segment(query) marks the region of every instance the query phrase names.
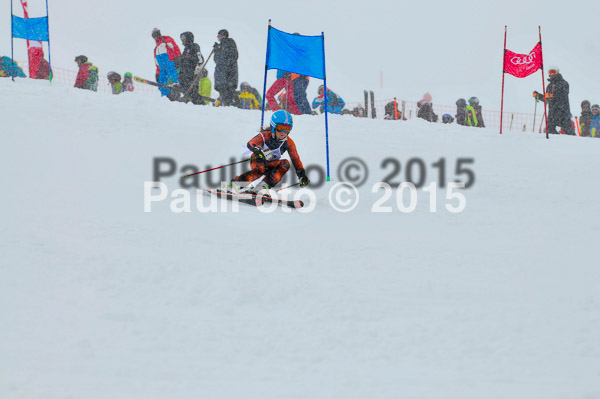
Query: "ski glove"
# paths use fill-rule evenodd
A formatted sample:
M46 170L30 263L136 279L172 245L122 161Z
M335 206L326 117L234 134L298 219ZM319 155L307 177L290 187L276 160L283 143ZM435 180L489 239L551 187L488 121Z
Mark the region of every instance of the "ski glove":
M304 169L300 169L296 171L297 176L300 182L300 186L302 187L307 186L310 182L308 178Z
M266 165L267 161L264 153L262 149L263 148L257 147L259 146L254 146L252 152L253 150L253 158L254 156L256 162L258 163L262 163Z
M215 42L213 46L213 48L216 52L218 50L220 45L218 44L220 43Z

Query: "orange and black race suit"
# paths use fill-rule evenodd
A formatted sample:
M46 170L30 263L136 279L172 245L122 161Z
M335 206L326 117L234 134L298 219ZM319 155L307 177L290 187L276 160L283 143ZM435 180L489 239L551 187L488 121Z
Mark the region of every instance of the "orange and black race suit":
M281 141L276 139L270 130L264 130L248 142L247 146L252 151L255 146L262 148L271 150L275 158L267 163L257 162L254 158L251 162L251 170L243 174L236 177L234 181L253 181L265 174L264 182L272 187L279 183L290 167L290 162L286 159L281 159L281 156L287 151L296 171L300 170L304 168L294 142L289 136L285 140Z

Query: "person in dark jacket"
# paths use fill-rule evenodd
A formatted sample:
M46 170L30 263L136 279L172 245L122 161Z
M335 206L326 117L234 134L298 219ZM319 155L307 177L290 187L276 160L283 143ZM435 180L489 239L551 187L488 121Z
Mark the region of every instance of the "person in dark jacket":
M462 98L456 101L456 103L457 109L455 117L456 117L456 124L461 125L465 126L466 124L466 111L467 103L465 99Z
M569 135L575 135L571 120L571 115L568 94L569 96L569 84L564 79L560 73L558 68L553 67L548 70L548 79L549 83L546 89L546 101L548 105L548 112L547 125L549 134L557 134L556 127L559 126ZM544 100L543 95L534 90L535 96L542 101Z
M431 102L425 99L421 99L417 104L418 111L417 113L417 117L426 120L430 122L437 122L438 118L438 115L434 113Z
M236 44L234 40L230 38L227 30L223 29L219 31L217 37L220 43L215 43L213 47L214 51L214 59L216 66L214 76L215 90L219 92L222 101L222 105L227 106L237 106L238 100L236 94L236 89L238 85L238 64L237 66L238 53Z
M194 35L189 31L181 34L180 36L184 49L180 56L175 58L175 65L179 72L179 83L186 92L190 92L189 97L192 103L197 104L204 103L198 93L198 81L196 81L195 87L190 88L195 78L195 71L197 66L204 63L204 59L201 53L200 46L194 42Z
M581 114L579 120L581 135L583 137L590 137L590 127L592 118L591 105L590 101L584 100L581 104Z
M303 75L301 75L292 80L293 88L294 101L299 111L303 114L312 114L311 107L307 97L307 90L309 82L308 77Z
M384 109L385 113L384 118L386 120L403 120L402 112L397 108L398 103L394 101L390 101L385 105Z

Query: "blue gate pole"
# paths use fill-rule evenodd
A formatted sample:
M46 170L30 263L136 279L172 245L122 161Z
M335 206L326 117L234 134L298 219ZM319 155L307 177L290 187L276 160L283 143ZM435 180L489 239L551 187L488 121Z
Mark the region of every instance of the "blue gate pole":
M263 86L263 99L262 103L261 122L260 129L262 130L263 129L264 117L265 99L266 95L266 82L268 66L268 61L270 50L270 36L271 24L271 20L269 19L268 31L267 40L267 47L265 65L264 83Z
M10 5L11 11L11 60L14 64L14 50L13 45L14 39L13 35L14 31L13 16L13 0L11 0L11 7ZM14 68L12 73L11 74L12 80L14 83Z
M325 59L324 38L324 34L322 31L322 37L323 59L323 63L324 97L325 123L326 135L326 151L327 173L327 181L330 181L330 167L329 152L328 129L328 112L327 93L326 76Z
M48 53L49 61L48 59L49 65L49 79L50 83L51 83L53 75L52 73L51 60L50 39L49 28L49 19L48 4L48 0L46 0L47 21L48 29Z

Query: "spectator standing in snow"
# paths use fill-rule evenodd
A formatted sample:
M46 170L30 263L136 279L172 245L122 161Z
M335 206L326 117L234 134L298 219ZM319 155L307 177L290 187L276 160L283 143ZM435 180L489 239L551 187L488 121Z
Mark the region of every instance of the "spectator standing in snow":
M208 76L208 72L204 67L200 73L199 85L198 89L198 93L202 98L201 105L207 105L211 101L206 98L211 98L212 90L212 83Z
M133 73L127 72L124 74L123 83L123 90L124 92L129 91L134 91L133 77L132 74Z
M293 83L290 72L285 72L282 78L276 80L267 91L266 96L266 100L273 111L283 109L294 115L298 115L302 114L295 102L294 90ZM274 98L281 92L283 92L281 104Z
M204 59L201 53L200 46L194 42L194 35L190 32L183 32L180 36L184 49L181 56L175 58L175 64L179 71L179 82L185 93L187 93L191 89L189 98L193 104L202 104L203 101L198 93L198 82L196 82L195 87L192 88L191 86L195 79L195 74L199 64L204 64Z
M23 71L21 67L18 66L17 62L13 60L7 56L2 56L0 59L0 77L26 77L26 75Z
M546 89L546 101L548 105L548 117L547 119L548 133L553 134L557 134L556 127L561 127L569 135L575 135L571 120L571 116L569 100L569 85L559 72L559 68L553 67L548 69L548 79L549 83ZM539 100L544 101L543 95L534 90L534 94Z
M334 114L341 114L345 104L344 100L338 95L330 89L327 89L327 102L328 112ZM324 100L325 102L324 93L324 85L321 85L318 90L318 96L313 99L312 106L313 109L319 107L320 112L323 113L324 111Z
M449 114L444 114L442 117L442 123L446 124L450 124L454 122L454 118Z
M107 75L108 80L111 85L112 90L112 94L117 95L123 92L123 86L121 82L121 75L113 71L110 71Z
M466 126L466 109L467 103L465 99L461 98L456 101L456 103L457 109L455 117L456 117L456 122L459 126L460 125Z
M162 85L178 84L178 74L174 62L175 58L181 55L180 50L175 41L169 36L162 36L161 31L155 27L152 31L152 37L155 41L156 45L154 51L154 55L156 66L156 82ZM162 96L168 96L171 91L165 88L158 88Z
M90 68L93 66L92 63L88 62L88 58L84 55L80 55L74 58L79 68L74 87L82 89L97 91L93 89L97 86L97 67L95 70L96 76L94 80L94 73L90 74Z
M236 89L238 85L238 53L237 46L234 40L230 38L227 29L223 29L218 32L217 36L219 43L215 42L213 47L214 51L214 60L216 65L214 75L215 90L219 92L222 104L225 106L237 106L237 102Z
M481 128L485 127L482 114L482 109L479 103L479 99L476 97L472 97L469 99L469 103L466 107L466 114L465 112L466 123L468 126L479 127Z
M384 109L385 113L384 118L386 120L402 120L402 113L398 108L397 110L397 105L394 101L390 101L385 105Z
M581 104L581 114L579 120L581 136L584 137L590 137L590 126L592 118L592 114L590 106L590 102L588 100L584 100Z
M256 97L256 95L251 90L251 86L246 82L242 82L240 86L240 92L238 96L239 100L239 105L238 103L239 108L244 109L260 109L260 103Z
M590 124L590 133L591 137L593 137L600 138L600 106L597 104L595 104L591 107L592 117Z
M430 122L437 122L438 118L438 115L434 113L431 101L424 98L417 102L417 117L426 120Z
M309 82L309 77L302 75L298 75L294 78L292 75L292 81L294 97L294 101L298 110L302 114L312 114L311 107L307 97L307 90Z

